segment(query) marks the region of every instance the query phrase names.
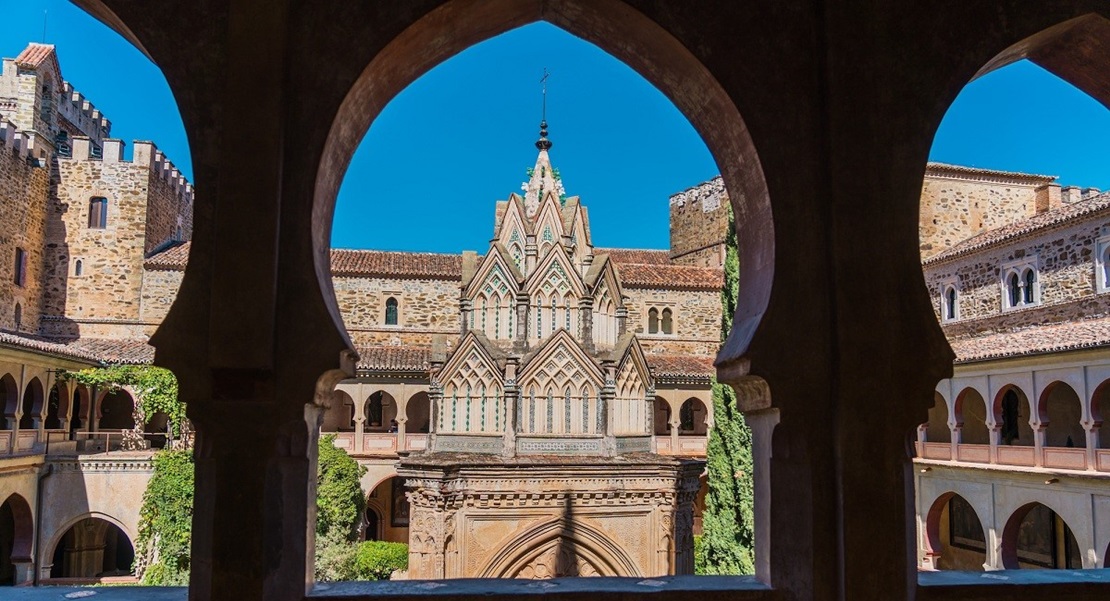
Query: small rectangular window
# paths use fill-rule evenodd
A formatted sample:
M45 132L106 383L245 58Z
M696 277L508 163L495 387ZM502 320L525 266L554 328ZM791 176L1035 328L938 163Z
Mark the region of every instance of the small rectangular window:
M93 229L105 229L107 221L107 199L103 197L94 197L89 201L88 224L88 228Z
M14 274L14 284L21 287L25 286L26 270L26 262L27 257L24 249L16 247L15 251Z

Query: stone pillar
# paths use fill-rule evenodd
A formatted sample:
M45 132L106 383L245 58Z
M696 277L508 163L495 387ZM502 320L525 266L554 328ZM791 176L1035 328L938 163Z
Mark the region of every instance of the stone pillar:
M1044 464L1044 449L1045 445L1047 424L1036 423L1032 425L1034 445L1034 467L1042 467Z
M601 361L605 380L599 395L599 403L598 412L602 422L597 430L604 435L602 447L603 456L615 456L616 447L613 427L614 419L613 412L614 411L616 363L608 358Z
M596 350L595 348L593 332L593 298L588 296L584 296L579 299L579 339L587 351L592 353Z
M460 307L461 329L461 334L464 335L469 331L469 327L472 310L472 300L465 298L459 298Z
M959 445L962 441L962 424L957 424L951 428L951 434L950 451L952 460L958 460L958 451Z
M1092 422L1083 424L1085 432L1086 464L1088 470L1097 470L1097 452L1099 441L1099 428Z
M527 235L525 249L525 277L529 276L534 271L538 256L538 248L536 242L536 238L534 234L530 235Z
M517 409L520 393L516 380L519 363L519 357L509 357L506 362L504 388L504 404L502 408L504 415L503 454L507 457L516 457Z
M624 336L627 330L628 312L627 308L623 303L624 298L622 301L622 305L616 309L617 333L617 340Z
M992 465L998 463L998 449L1001 439L1001 426L993 426L988 430L989 440L989 461Z
M526 292L521 291L516 294L516 303L515 307L516 313L517 328L514 334L513 349L519 353L523 353L527 348L527 344L531 323L529 319L529 298Z

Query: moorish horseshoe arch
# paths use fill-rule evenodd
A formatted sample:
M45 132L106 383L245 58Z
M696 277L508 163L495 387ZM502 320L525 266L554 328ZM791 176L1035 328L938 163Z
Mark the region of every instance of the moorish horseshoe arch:
M601 531L580 521L570 521L563 517L558 517L529 528L513 537L512 542L503 546L487 563L479 574L478 578L513 578L528 564L564 539L572 545L577 555L591 564L598 572L599 576L639 577L643 575L632 559L624 550Z
M757 150L737 105L706 67L669 32L621 0L550 0L542 1L486 0L479 9L473 1L455 0L436 8L404 30L375 55L353 84L335 114L316 169L312 215L313 251L317 281L334 323L350 345L337 304L331 279L328 250L338 190L354 152L383 108L407 86L430 69L471 46L505 32L542 20L600 47L638 73L668 97L694 127L719 165L735 212L739 255L746 257L739 267L739 295L733 331L723 347L719 361L736 359L745 353L769 303L774 269L774 232L769 192Z

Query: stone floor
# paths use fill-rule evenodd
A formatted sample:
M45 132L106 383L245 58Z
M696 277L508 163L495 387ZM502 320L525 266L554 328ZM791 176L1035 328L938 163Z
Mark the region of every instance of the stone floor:
M728 600L771 599L770 589L751 577L682 576L659 578L606 578L558 579L541 581L515 580L465 579L442 581L407 581L353 582L318 585L309 599L328 599L389 601L422 597L435 597L443 601L484 598L518 599L528 597L541 597L546 601L595 599L604 596L608 601L647 598L660 601L705 601L705 595L729 591ZM919 600L966 599L969 587L979 588L975 599L1011 599L1025 596L1043 587L1082 589L1086 584L1110 582L1110 569L1090 570L1013 570L989 572L928 572L919 574ZM91 601L186 601L188 591L182 587L45 587L20 587L3 590L0 599L7 601L61 601L71 599L87 599Z

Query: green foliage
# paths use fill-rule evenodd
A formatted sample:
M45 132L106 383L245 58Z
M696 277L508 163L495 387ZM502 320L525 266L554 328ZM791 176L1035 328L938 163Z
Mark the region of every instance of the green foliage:
M153 456L154 473L143 496L136 549L136 572L144 585L187 585L189 575L190 546L194 491L194 458L191 450L161 450Z
M702 539L695 551L696 572L702 574L754 574L754 531L752 443L751 432L738 408L734 391L731 387L713 380L714 422L707 441L707 465L709 490L706 496ZM733 214L730 206L725 267L725 286L722 292L722 342L730 331L738 297L738 258ZM699 552L701 556L701 570L697 569Z
M360 478L367 471L345 452L334 445L335 434L331 434L320 437L318 447L317 500L317 519L316 530L318 539L333 531L340 534L349 542L358 539L358 529L362 515L365 510L365 497L361 487Z
M386 580L395 570L406 570L408 566L408 548L407 544L379 541L367 541L358 545L355 561L355 573L358 580Z
M184 403L178 401L178 386L176 378L169 370L159 367L143 365L115 365L106 367L84 369L76 372L68 372L61 377L86 385L114 391L126 386L130 387L136 394L136 409L139 415L139 422L144 423L157 412L164 412L168 418L168 426L174 438L180 437L183 423L186 419Z
M704 545L702 535L693 535L694 557L694 564L695 574L706 574Z
M349 581L358 579L356 572L356 558L359 548L358 544L350 542L341 530L335 529L316 537L314 573L316 581L323 582Z

